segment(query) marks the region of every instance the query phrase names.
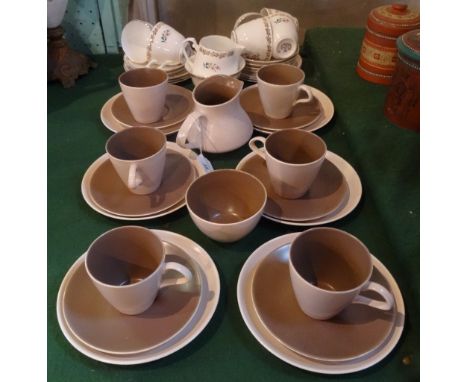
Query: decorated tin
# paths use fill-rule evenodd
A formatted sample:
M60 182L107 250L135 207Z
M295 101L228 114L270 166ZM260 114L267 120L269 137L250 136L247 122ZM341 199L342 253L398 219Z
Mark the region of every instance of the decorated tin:
M420 127L420 30L418 29L406 33L398 38L397 42L398 54L398 59L395 72L385 101L384 112L388 119L398 126L401 127L419 131Z
M381 84L390 84L394 72L397 59L397 52L396 41L399 36L409 31L419 28L420 22L419 10L408 8L407 4L392 4L378 7L372 10L368 16L366 32L362 43L360 57L356 69L358 74L364 79L371 82Z

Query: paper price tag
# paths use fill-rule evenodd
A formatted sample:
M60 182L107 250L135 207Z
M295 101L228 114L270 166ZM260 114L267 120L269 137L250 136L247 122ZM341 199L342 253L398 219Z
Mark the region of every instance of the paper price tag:
M206 172L210 172L214 170L214 169L211 163L207 158L202 155L204 154L199 154L197 157L197 159L201 165L202 165Z

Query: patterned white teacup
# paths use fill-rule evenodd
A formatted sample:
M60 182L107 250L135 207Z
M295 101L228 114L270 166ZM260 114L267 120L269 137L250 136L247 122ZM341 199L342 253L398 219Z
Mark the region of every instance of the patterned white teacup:
M185 37L172 27L162 22L158 22L153 28L149 39L150 53L149 64L154 63L159 64L161 67L167 65L180 65L183 61L183 49Z
M121 40L123 49L126 55L132 62L150 67L157 67L162 68L168 65L179 65L182 61L182 49L185 37L172 27L162 22L159 22L153 26L149 23L139 20L133 20L126 24L122 31Z
M234 26L234 29L231 34L231 38L238 43L244 45L246 49L245 56L251 59L261 60L282 59L286 59L292 57L298 48L298 23L297 19L285 12L267 8L263 8L260 13L254 12L247 13L239 17ZM252 17L256 17L249 21L243 22Z
M272 26L273 36L273 50L272 54L275 59L286 59L292 57L295 53L298 47L298 34L296 26L293 19L287 15L282 13L277 13L269 17Z
M121 44L126 56L133 62L139 64L146 64L148 60L147 59L148 43L150 34L153 27L152 24L139 20L132 20L124 26L121 35Z
M265 16L272 16L280 14L283 15L287 16L292 19L294 23L296 26L297 30L299 30L299 24L298 19L293 16L289 13L284 11L278 10L271 8L267 8L265 7L260 10L260 15Z
M271 24L268 17L258 17L259 13L246 13L238 18L231 33L231 39L235 42L244 46L245 47L244 56L251 59L268 61L272 58L273 44L273 34ZM244 20L252 16L256 16L257 18L244 23Z
M206 77L217 74L230 75L238 73L241 62L241 57L244 47L234 42L227 37L218 35L210 35L202 38L197 45L195 38L188 38L184 40L184 47L182 50L183 55L185 56L186 64L189 68L189 72L197 76ZM185 47L190 42L195 53L191 56L189 56Z

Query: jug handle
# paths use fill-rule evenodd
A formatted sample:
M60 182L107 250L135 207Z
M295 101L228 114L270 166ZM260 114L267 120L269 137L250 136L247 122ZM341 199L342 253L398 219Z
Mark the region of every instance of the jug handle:
M240 16L236 21L234 25L234 29L235 29L247 18L251 16L257 16L262 17L262 15L260 13L256 12L249 12Z
M191 43L195 52L198 52L198 44L197 44L195 39L191 37L187 38L182 42L181 51L187 63L190 68L190 70L192 70L192 66L190 58L187 53L186 48L187 43Z
M202 148L202 135L199 119L205 116L198 111L195 111L190 114L187 117L180 128L176 138L176 142L180 147L185 148ZM200 138L199 136L200 144L198 147L197 143L187 143L187 139L189 134L191 130L195 125L196 122L198 122L199 130Z

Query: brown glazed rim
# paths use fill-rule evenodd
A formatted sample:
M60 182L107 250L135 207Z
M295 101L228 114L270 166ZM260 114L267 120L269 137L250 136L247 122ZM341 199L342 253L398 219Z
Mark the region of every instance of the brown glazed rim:
M316 134L299 129L293 129L289 130L282 130L276 131L270 135L266 138L264 147L266 152L276 161L290 166L298 167L302 167L311 165L320 161L324 158L327 152L327 147L325 141L320 137ZM269 139L273 136L277 134L290 134L288 133L297 134L307 134L311 135L321 143L324 148L324 152L320 157L313 161L305 163L295 163L285 162L279 159L275 156L270 153L267 149L267 143Z
M160 270L164 263L165 257L164 246L161 240L148 229L144 227L133 225L127 225L114 228L103 233L94 240L91 244L86 252L84 262L86 271L88 275L92 280L92 281L97 283L108 288L117 289L129 289L144 282L153 275ZM128 228L141 230L154 236L155 240L159 241L163 250L161 261L158 267L151 273L145 278L135 283L130 284L126 285L114 285L105 283L101 281L94 277L92 273L88 267L88 254L92 247L101 239L105 236L112 232L120 230L128 229Z
M259 69L256 74L257 81L260 81L270 86L278 87L282 87L295 85L304 81L305 79L305 74L303 70L293 65L282 63L277 63L270 65L264 66ZM266 81L261 78L260 77L261 71L273 68L278 66L285 67L289 69L293 68L293 70L302 72L302 78L298 81L293 83L287 84L276 84L269 82Z
M161 69L144 67L146 68L140 68L132 69L128 71L126 71L119 75L118 80L119 84L121 84L130 88L136 88L140 89L149 88L154 86L158 86L166 82L167 83L169 78L166 72ZM132 75L138 71L142 72L144 71L148 72L149 71L158 72L162 74L164 78L160 81L156 83L150 84L143 86L138 86L132 85L127 83L126 78Z
M234 226L242 224L251 219L255 217L259 212L264 210L268 199L267 192L265 187L260 180L259 180L254 176L244 171L235 169L219 169L207 173L194 180L187 190L185 195L186 205L187 208L191 213L204 222L215 225L224 226ZM246 219L237 222L229 223L221 223L215 222L205 219L201 217L190 208L190 204L187 197L190 190L194 184L202 179L207 176L213 173L218 173L221 172L228 172L241 173L253 179L256 183L260 185L264 195L264 200L262 206Z
M156 129L152 127L142 126L135 126L130 128L126 128L113 134L106 142L105 147L106 153L110 156L120 161L125 162L141 162L153 157L161 153L167 146L167 140L166 136L160 129ZM146 157L139 159L124 159L118 158L110 154L108 148L109 143L110 144L111 140L116 139L115 137L119 134L124 134L129 131L137 131L133 129L140 129L151 130L152 132L156 132L163 135L164 139L164 143L159 150L152 154Z
M315 227L302 232L294 238L295 239L291 242L290 251L290 255L291 253L298 238L299 238L311 231L330 231L338 233L349 237L358 243L369 254L370 262L370 270L369 274L365 280L360 284L354 288L346 290L340 291L333 291L320 288L314 285L302 277L300 273L296 268L291 260L291 254L289 257L289 261L297 275L301 279L310 286L317 290L330 295L336 295L347 294L359 290L368 283L372 275L373 266L370 252L363 242L356 237L352 235L345 231L339 229L328 227Z

